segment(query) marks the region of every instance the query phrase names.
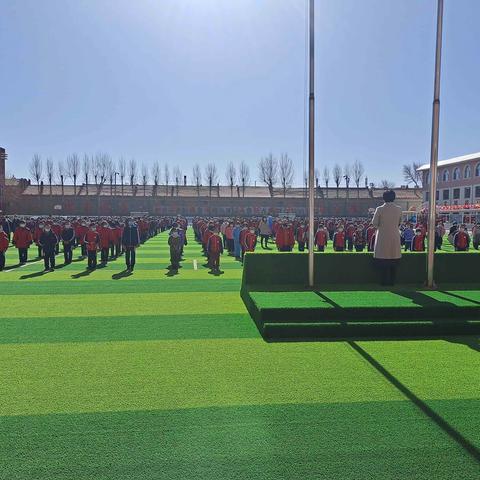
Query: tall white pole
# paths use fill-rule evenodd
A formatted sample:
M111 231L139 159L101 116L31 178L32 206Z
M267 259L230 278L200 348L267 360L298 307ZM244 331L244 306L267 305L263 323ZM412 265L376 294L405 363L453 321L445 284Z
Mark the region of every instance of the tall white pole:
M315 201L314 168L314 124L315 116L314 77L314 0L310 0L309 9L309 99L309 171L308 182L309 208L308 257L308 279L310 288L314 286L314 215Z
M443 0L438 0L437 17L436 54L435 63L435 70L434 93L432 120L431 149L429 178L430 176L429 194L428 248L427 253L427 287L431 288L435 288L434 275L434 261L435 257L434 253L436 221L436 197L439 134L440 98L441 66L442 37L443 23Z

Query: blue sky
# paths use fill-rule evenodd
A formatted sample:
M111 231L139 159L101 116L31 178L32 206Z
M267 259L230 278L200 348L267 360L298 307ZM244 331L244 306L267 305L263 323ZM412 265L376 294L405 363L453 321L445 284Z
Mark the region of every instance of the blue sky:
M173 167L179 165L190 178L193 164L217 163L223 181L226 163L246 161L256 179L258 159L267 154L287 152L295 160L297 184L301 182L304 162L305 26L305 0L0 0L0 144L9 150L8 172L25 177L33 153L59 160L71 153L106 151L115 159L122 155L150 164L156 159ZM436 0L316 0L316 42L316 160L319 168L361 160L371 181L387 178L401 184L401 164L413 161L426 162L429 158L435 36ZM445 14L440 153L443 158L480 151L480 28L480 2L476 0L446 0Z

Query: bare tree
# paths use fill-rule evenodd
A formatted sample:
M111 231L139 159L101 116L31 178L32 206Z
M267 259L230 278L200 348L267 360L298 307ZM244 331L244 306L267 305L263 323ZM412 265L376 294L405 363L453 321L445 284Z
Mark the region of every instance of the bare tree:
M282 154L280 159L279 166L280 181L282 186L283 192L283 196L285 199L286 195L287 189L291 187L294 179L294 168L292 159L288 155L287 153Z
M200 196L200 192L201 182L202 177L201 170L199 164L195 164L192 171L192 175L193 181L196 187L197 192L197 196Z
M118 169L120 177L121 183L121 194L123 197L124 193L124 181L126 176L127 170L127 166L126 161L124 157L120 157L119 161L118 162Z
M58 180L60 181L61 187L62 196L64 196L64 187L66 174L66 170L64 162L60 160L57 165L57 170Z
M136 159L132 158L131 158L129 162L128 169L129 177L130 181L130 185L133 192L133 187L137 180L137 163Z
M335 164L333 168L332 174L334 182L336 186L336 193L337 199L339 196L339 189L342 177L342 170L340 166L341 165Z
M29 166L30 175L34 178L37 184L38 191L40 194L40 182L42 178L43 174L43 163L39 154L35 153L33 156Z
M73 179L74 187L74 195L78 194L77 193L77 188L76 190L77 183L77 179L79 175L80 171L80 160L77 154L75 153L67 157L67 172L69 177Z
M245 189L246 185L250 182L250 171L249 167L246 163L246 162L242 161L240 164L239 171L239 179L241 180L242 188L242 195L244 198L245 194Z
M208 184L209 188L209 195L211 198L212 189L213 185L217 183L217 178L218 176L217 169L214 163L208 163L205 169L205 178Z
M360 194L360 183L362 178L364 174L364 169L363 165L360 161L356 160L355 161L352 168L353 172L353 176L357 189L357 198L359 198Z
M179 194L179 186L182 179L182 172L179 166L176 166L173 171L173 176L175 181L176 193L177 197Z
M157 196L158 194L158 186L160 182L160 178L161 174L160 165L158 161L155 161L152 167L152 176L154 184L154 188L152 192L152 195Z
M46 170L47 180L49 184L49 193L51 197L52 195L52 185L54 174L54 163L53 161L50 157L46 159Z
M233 162L229 162L228 166L227 164L226 174L225 174L227 182L230 187L231 193L231 197L233 197L233 190L236 179L236 170L235 166Z
M343 177L345 181L346 189L346 193L347 199L349 196L349 187L351 180L351 168L349 164L346 164L344 167L344 173Z
M382 179L380 183L381 183L381 188L385 189L386 190L393 189L395 186L396 185L392 182L386 179Z
M264 183L268 188L270 196L273 198L274 194L274 188L277 182L278 172L278 162L274 156L270 153L269 156L262 158L259 162L259 177L260 181Z
M90 173L91 165L90 157L86 154L85 153L83 157L82 164L83 175L85 182L86 193L88 196L89 192L89 177Z
M328 191L330 179L330 171L328 167L329 166L325 166L322 173L324 183L326 187L326 196L328 199L328 195L329 191Z
M403 177L407 184L413 183L415 188L420 188L423 184L423 177L422 172L418 171L421 165L418 163L414 162L411 164L407 164L403 165L402 171L403 173Z
M95 184L96 185L98 186L101 166L101 155L103 154L97 153L94 159L92 156L91 163L91 169Z
M143 189L143 193L145 197L146 195L146 187L148 183L149 173L148 167L143 163L142 162L141 171L142 183Z
M106 177L108 178L110 187L110 194L112 197L113 193L113 186L115 174L115 165L113 160L108 156L106 159Z
M168 164L165 164L164 169L164 176L166 191L166 196L168 196L168 191L170 176L170 172Z
M112 162L110 156L104 153L100 156L99 172L100 178L100 186L103 186L107 181L111 167Z

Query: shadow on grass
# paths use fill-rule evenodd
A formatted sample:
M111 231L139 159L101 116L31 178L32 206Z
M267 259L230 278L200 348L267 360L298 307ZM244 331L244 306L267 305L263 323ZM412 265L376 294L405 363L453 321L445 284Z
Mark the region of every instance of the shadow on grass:
M428 405L411 391L407 386L402 383L379 362L365 350L352 340L347 343L365 360L393 386L399 391L442 430L446 434L454 441L480 465L480 449L478 448L451 425L440 415L436 412Z
M76 279L77 279L91 275L93 273L94 269L88 269L84 271L77 274L75 274L71 275L71 278Z
M119 280L133 275L133 272L132 272L127 269L120 272L112 275L112 279L115 280Z
M443 339L447 341L447 342L456 344L460 344L464 345L477 352L480 352L480 338L476 337L462 336L458 336L460 337L446 337Z
M22 275L20 278L20 280L24 280L33 278L40 277L49 273L49 271L38 271L40 272L35 272L30 274Z

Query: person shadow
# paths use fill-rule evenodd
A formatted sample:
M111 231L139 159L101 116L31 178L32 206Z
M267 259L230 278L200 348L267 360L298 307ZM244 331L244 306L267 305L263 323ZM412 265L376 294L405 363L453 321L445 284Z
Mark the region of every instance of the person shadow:
M130 276L134 273L126 269L121 272L112 275L112 279L115 280L119 280L123 278L129 277Z
M460 336L462 337L446 337L445 340L450 343L464 345L473 350L477 352L480 352L480 338L478 337Z
M88 276L92 274L94 270L90 270L88 269L84 271L77 274L75 274L71 275L71 278L76 279L77 279Z
M30 274L22 275L20 278L20 280L24 280L33 278L40 277L49 273L51 273L48 271L38 271L40 272L35 272Z

